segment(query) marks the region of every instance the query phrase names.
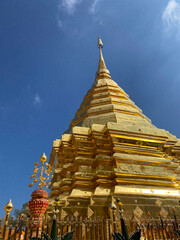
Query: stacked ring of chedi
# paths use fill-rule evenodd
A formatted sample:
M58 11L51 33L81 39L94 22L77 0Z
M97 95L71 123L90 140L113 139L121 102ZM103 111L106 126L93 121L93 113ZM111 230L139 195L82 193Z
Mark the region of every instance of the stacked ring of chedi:
M45 190L41 189L37 189L39 190L35 190L31 195L32 199L29 202L29 207L31 215L31 219L33 219L32 226L31 224L32 232L36 233L37 226L39 229L39 234L41 234L42 222L42 218L47 208L49 203L47 199L48 195L48 194Z

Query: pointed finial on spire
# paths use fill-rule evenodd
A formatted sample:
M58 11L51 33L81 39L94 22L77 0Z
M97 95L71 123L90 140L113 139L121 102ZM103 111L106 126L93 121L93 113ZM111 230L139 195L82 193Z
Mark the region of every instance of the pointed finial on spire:
M100 48L100 54L99 63L98 70L96 74L96 80L104 78L108 78L111 79L110 73L108 69L106 67L102 52L103 45L102 41L100 37L100 36L99 34L98 41L98 45L97 43L99 50Z
M98 48L101 49L103 48L103 44L101 39L99 34L98 41Z

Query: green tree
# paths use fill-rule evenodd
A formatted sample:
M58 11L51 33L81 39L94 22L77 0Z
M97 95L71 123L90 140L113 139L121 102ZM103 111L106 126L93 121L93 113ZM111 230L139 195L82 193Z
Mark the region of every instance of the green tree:
M14 212L14 216L15 218L19 217L23 214L25 216L29 216L30 214L28 203L25 203L23 204L21 209L15 209Z

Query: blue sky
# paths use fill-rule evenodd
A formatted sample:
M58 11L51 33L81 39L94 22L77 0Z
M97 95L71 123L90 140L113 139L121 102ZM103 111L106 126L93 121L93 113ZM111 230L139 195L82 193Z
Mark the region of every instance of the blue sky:
M94 81L98 63L97 36L101 34L104 45L103 53L107 66L111 73L112 79L117 82L152 121L157 127L165 129L180 138L180 110L179 106L180 100L180 0L174 0L57 0L0 0L0 132L0 217L4 214L3 206L11 197L15 208L20 208L23 203L29 201L32 190L28 188L34 162L38 160L44 151L49 158L53 141L61 136L64 131L68 128L69 124L87 91Z

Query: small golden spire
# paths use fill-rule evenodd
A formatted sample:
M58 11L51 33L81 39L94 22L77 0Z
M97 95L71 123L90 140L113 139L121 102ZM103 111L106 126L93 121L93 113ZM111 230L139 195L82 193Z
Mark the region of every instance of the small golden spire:
M6 204L4 208L6 212L10 212L13 208L13 205L11 200L11 198L7 204Z
M4 208L5 212L4 220L1 233L0 236L2 236L3 237L6 226L6 224L8 224L10 213L13 209L13 205L11 200L11 198L7 204L6 204Z
M96 80L104 78L108 78L111 79L110 73L108 69L106 67L102 52L103 45L102 41L100 37L100 36L99 34L98 41L98 45L97 43L99 50L100 48L100 54L99 63L98 70L96 74Z

